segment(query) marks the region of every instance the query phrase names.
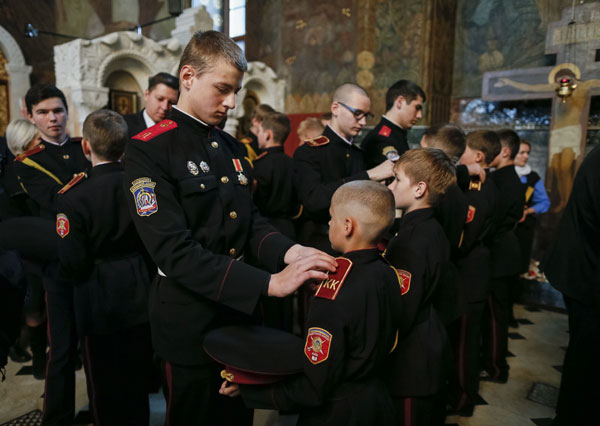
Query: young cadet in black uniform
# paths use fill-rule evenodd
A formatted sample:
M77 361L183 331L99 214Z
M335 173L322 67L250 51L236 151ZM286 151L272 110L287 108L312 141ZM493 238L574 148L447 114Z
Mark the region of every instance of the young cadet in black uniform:
M422 148L405 152L396 163L394 169L395 179L389 186L394 195L396 207L404 210L404 214L400 220L396 236L389 242L385 257L397 270L402 282L401 323L409 331L399 335L397 348L391 355L385 369L385 378L394 401L397 413L396 425L442 425L444 418L444 407L443 388L445 384L449 354L446 330L432 303L432 296L443 277L443 273L450 258L450 248L443 229L435 219L433 207L445 191L456 181L454 167L449 159L440 149Z
M392 176L393 163L389 160L374 168L367 170L364 165L363 151L353 142L353 138L358 134L370 116L370 100L365 90L354 84L344 84L336 89L333 95L331 124L326 127L322 136L307 142L298 148L294 153L295 171L295 182L304 210L304 214L309 221L304 225L311 230L302 232L308 244L325 251L332 252L328 239L328 210L332 196L336 189L346 182L357 180L369 180L382 181Z
M180 96L170 118L135 136L127 145L124 160L126 193L130 194L128 205L139 234L158 271L150 292L149 313L154 349L162 361L167 407L167 423L173 426L209 425L217 411L215 384L217 367L204 352L202 344L205 333L220 324L226 324L232 316L232 309L248 314L253 313L260 296L287 296L309 278L324 279L327 274L316 269L335 271L335 261L329 256L314 249L298 245L280 234L259 215L251 197L243 146L216 126L235 105L235 94L239 90L247 63L240 48L221 32L207 31L195 33L184 50L179 66ZM289 264L282 272L273 275L242 262L247 251L273 271Z
M61 273L75 282L74 297L77 330L81 338L91 410L95 425L110 424L147 425L149 420L149 408L147 392L152 353L147 310L147 295L151 280L143 255L143 246L137 234L126 204L130 195L123 192L123 170L120 160L128 140L127 126L123 118L114 111L100 110L89 115L83 123L82 151L91 159L93 168L84 176L77 177L62 189L57 220Z
M551 285L563 293L569 319L569 341L564 361L559 396L553 426L589 425L597 423L599 416L598 401L600 397L600 390L597 385L600 379L600 367L598 363L600 356L600 146L596 146L584 159L574 179L572 192L563 214L552 243L541 263L541 268L545 273Z
M450 413L465 416L472 415L479 387L481 326L484 308L489 295L489 249L486 241L495 232L497 202L499 195L495 185L491 179L481 180L474 176L465 195L468 202L468 214L465 220L460 251L457 263L459 274L459 281L465 300L465 308L460 317L451 327L450 337L455 355L455 365L450 382L449 400L451 408ZM485 170L499 153L502 146L495 131L482 131L469 132L466 149L460 159L461 164L466 165L476 164Z
M239 140L243 143L246 151L246 158L252 166L254 161L262 152L262 150L259 146L258 139L258 127L266 115L276 111L268 104L260 104L255 106L250 121L250 126L248 135Z
M362 147L366 151L365 158L366 167L370 168L374 167L388 159L394 161L409 148L407 140L407 131L412 128L417 121L422 118L422 108L426 98L425 92L414 82L407 80L399 80L390 87L386 94L386 113L382 117L380 122L365 137L362 143Z
M273 112L265 115L262 120L257 126L257 135L259 147L263 152L254 161L253 175L255 182L253 189L253 198L261 215L268 219L271 224L282 233L290 238L295 239L294 223L292 219L300 214L300 206L293 180L294 161L285 154L283 145L290 131L290 121L283 113Z
M484 314L484 325L482 331L482 379L503 383L507 381L509 367L506 361L506 356L508 349L508 323L510 303L509 292L509 287L514 280L520 269L520 248L514 230L523 213L523 208L525 201L522 185L515 170L514 159L519 150L520 142L519 136L513 130L503 130L497 133L503 148L490 165L497 169L489 175L495 184L500 194L496 213L498 218L497 226L490 244L490 288L491 292Z
M63 93L53 85L36 85L29 89L25 97L28 119L35 124L41 135L41 143L35 148L16 157L15 169L24 188L28 194L40 207L40 216L56 221L58 191L76 175L83 172L89 165L82 152L80 140L70 138L66 131L68 112L66 101ZM76 344L73 311L73 304L71 283L59 277L57 261L46 266L44 281L50 350L48 358L44 398L43 425L68 424L74 417L75 381L74 370L76 355Z
M279 383L268 386L241 386L241 396L249 407L300 411L299 425L355 426L393 425L394 413L393 404L381 378L383 361L394 347L398 317L402 307L392 302L400 300L399 276L381 257L377 249L378 242L394 220L395 211L392 194L383 185L366 181L355 181L343 185L335 192L331 203L329 236L334 250L345 254L337 259L339 269L320 284L312 302L305 327L306 342L304 346L303 373ZM230 385L224 381L220 393L236 395L239 385Z

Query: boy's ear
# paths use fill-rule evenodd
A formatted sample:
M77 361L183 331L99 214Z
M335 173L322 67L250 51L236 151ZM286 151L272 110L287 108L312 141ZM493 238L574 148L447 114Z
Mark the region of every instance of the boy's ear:
M423 181L419 181L421 182L416 183L414 190L414 195L416 199L419 199L426 195L427 191L427 184Z
M398 96L394 102L394 105L398 108L396 109L401 109L404 103L406 103L406 99L402 96L400 96L402 95Z
M356 226L355 222L354 221L351 217L346 217L344 220L344 236L346 237L350 237L354 233Z
M267 141L273 141L273 131L270 129L266 129L265 132Z
M484 159L484 155L483 152L479 151L476 151L475 156L476 161L477 163L481 163Z
M86 158L90 159L92 151L91 148L91 146L88 140L84 139L82 139L81 144L82 150Z

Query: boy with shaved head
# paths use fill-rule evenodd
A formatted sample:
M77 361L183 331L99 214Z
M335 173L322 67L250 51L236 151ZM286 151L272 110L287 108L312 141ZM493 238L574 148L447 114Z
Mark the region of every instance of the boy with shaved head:
M328 208L333 194L337 188L349 181L362 180L382 181L392 176L392 161L387 161L368 171L365 166L362 150L354 143L354 139L372 115L370 112L371 102L365 90L356 84L346 83L335 89L331 106L332 121L324 130L323 135L308 141L296 150L294 155L295 167L295 183L307 217L312 222L306 225L312 228L307 237L307 244L331 252L327 236Z
M395 343L398 306L392 302L401 300L398 274L379 255L377 244L394 220L395 213L393 196L385 186L370 181L353 181L342 186L334 193L329 211L331 215L329 234L332 249L345 254L337 259L339 270L320 283L312 302L305 329L306 340L303 373L280 383L267 386L242 385L241 394L246 406L284 410L300 410L299 424L345 426L393 425L393 404L377 372ZM224 383L220 393L237 395L238 386Z

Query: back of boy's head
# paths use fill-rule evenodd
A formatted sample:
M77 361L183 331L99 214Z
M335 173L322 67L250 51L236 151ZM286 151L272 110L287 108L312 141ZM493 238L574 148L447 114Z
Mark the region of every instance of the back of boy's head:
M89 114L84 121L82 131L84 139L88 141L94 154L101 159L105 161L116 161L120 159L125 149L125 146L128 140L128 129L126 123L121 115L111 110L102 109Z
M311 133L321 135L324 130L324 126L318 118L314 117L308 117L299 124L296 132L300 135Z
M509 129L505 129L497 132L502 147L508 147L510 151L510 159L514 159L518 153L520 148L520 138L517 133L513 130Z
M189 65L195 70L196 74L200 75L210 71L219 60L223 60L237 69L242 72L246 72L248 67L244 54L240 47L232 40L222 32L210 30L203 32L199 31L194 34L184 49L180 61L178 69L178 75L184 65Z
M63 92L55 86L50 84L36 84L30 88L27 92L25 96L25 101L27 110L29 114L32 114L32 110L33 106L47 99L58 97L61 100L64 106L66 111L68 112L68 108L66 100Z
M485 130L479 130L468 133L466 141L468 147L473 150L477 150L482 152L485 158L485 162L489 165L501 151L501 143L497 133L493 131Z
M283 145L288 136L290 132L290 121L288 117L284 114L279 112L272 112L265 115L262 120L261 125L264 130L272 130L274 142L278 143Z
M453 161L457 161L460 158L464 151L466 146L466 138L464 132L457 126L453 124L439 124L430 127L424 131L424 135L426 138L428 147L440 149L446 153Z
M451 160L442 150L435 148L420 148L409 150L402 154L395 164L394 170L402 169L412 185L421 182L425 182L428 190L428 196L427 200L430 205L435 205L450 186L456 183L456 170Z
M334 194L331 201L331 206L336 211L351 217L358 222L362 233L362 238L372 244L377 244L385 233L393 223L395 216L395 207L393 195L389 189L383 185L374 181L362 180L349 182L339 187Z
M260 105L256 105L252 113L252 119L254 119L258 121L258 122L262 122L262 121L267 114L275 112L275 109L270 106L271 105L265 104L258 104Z

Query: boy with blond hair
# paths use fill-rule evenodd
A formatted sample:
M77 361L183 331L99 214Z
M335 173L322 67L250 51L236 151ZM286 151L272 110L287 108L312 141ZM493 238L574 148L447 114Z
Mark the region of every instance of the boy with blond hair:
M262 387L243 385L240 389L246 406L284 410L300 410L299 425L393 425L393 405L383 382L377 373L387 355L394 347L398 307L393 301L400 300L399 279L394 269L384 262L377 249L377 244L394 220L394 204L392 194L382 184L366 181L353 181L338 188L333 196L330 209L329 236L333 250L345 254L337 258L338 270L320 284L312 301L305 328L306 341L303 373L277 384ZM220 392L232 396L237 394L238 386L224 383Z
M449 354L446 330L432 303L432 298L450 258L450 248L442 226L434 219L434 207L446 190L456 182L455 170L451 161L440 149L424 148L406 151L394 165L394 180L389 186L394 196L396 208L402 208L404 213L398 224L398 231L387 247L386 258L396 269L402 283L402 294L400 322L409 331L400 334L397 347L388 360L385 377L396 408L397 424L409 426L415 424L424 425L443 424L444 412L444 401L441 394L446 378L446 360Z

